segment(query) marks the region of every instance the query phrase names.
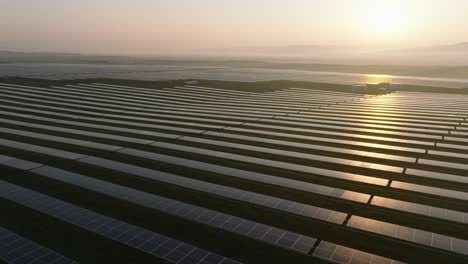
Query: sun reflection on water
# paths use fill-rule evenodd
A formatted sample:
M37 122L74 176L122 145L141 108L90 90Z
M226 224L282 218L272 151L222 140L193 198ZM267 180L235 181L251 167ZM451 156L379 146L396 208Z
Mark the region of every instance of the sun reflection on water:
M394 76L386 75L367 75L366 82L368 84L373 84L388 83L392 83L393 77Z

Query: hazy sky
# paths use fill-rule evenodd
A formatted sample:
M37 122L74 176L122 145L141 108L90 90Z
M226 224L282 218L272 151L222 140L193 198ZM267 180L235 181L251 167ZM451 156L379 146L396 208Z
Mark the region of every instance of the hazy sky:
M406 47L445 44L468 41L468 0L249 0L0 0L0 50L55 51L97 53L155 53L203 49L262 46L305 45L362 45Z

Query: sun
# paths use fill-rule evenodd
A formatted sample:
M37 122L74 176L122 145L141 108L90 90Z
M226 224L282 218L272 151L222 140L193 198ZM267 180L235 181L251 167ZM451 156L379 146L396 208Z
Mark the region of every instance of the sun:
M375 33L389 35L393 35L400 32L402 26L401 21L401 20L396 14L392 13L382 13L384 14L379 14L374 16L372 19L372 26L371 30Z
M370 33L374 35L383 35L392 36L397 35L401 33L405 30L404 25L405 27L404 9L402 5L397 1L379 0L374 0L369 3L368 15L368 19L367 23L369 28Z

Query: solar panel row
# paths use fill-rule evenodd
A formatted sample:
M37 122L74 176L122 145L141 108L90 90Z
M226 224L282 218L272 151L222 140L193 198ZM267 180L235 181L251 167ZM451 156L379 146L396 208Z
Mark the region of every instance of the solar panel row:
M331 229L334 224L345 232L360 232L379 235L373 241L377 244L386 240L422 246L419 252L441 253L456 258L457 254L468 255L466 235L438 226L428 226L417 221L448 223L454 228L467 223L466 210L462 207L468 196L462 187L468 175L465 127L468 99L461 96L402 93L396 93L371 98L360 95L295 88L262 93L257 93L193 86L166 88L160 90L105 84L80 84L63 87L36 87L2 84L0 115L1 154L0 165L26 170L93 190L104 195L140 204L150 197L157 197L168 209L156 208L166 213L184 217L202 207L125 187L125 179L119 193L114 184L74 172L73 164L93 167L109 173L122 173L151 179L221 199L228 203L241 202L245 207L258 206L279 212L287 219L293 215L324 221ZM391 259L380 257L372 253L388 256L383 250L377 248L368 253L362 251L363 246L350 242L354 239L319 238L325 234L311 230L305 235L273 227L283 221L278 219L255 221L234 216L239 212L233 209L232 214L206 214L206 219L188 218L218 228L229 222L228 230L337 263L392 263ZM59 160L71 160L66 172L53 167L53 161L37 159L41 154ZM266 187L249 187L235 182L260 183ZM412 256L397 256L402 260L410 260ZM282 191L281 197L268 185ZM403 216L403 221L395 220L397 215ZM325 202L321 197L331 199L332 203ZM162 172L174 168L174 173ZM314 200L304 194L314 194ZM27 155L14 150L24 150Z
M28 264L32 263L43 264L75 264L78 263L70 259L36 243L21 236L7 229L0 227L0 260L12 264Z
M74 205L51 197L25 188L2 181L0 181L0 197L7 199L52 216L66 222L125 244L164 259L172 263L194 263L193 258L198 259L200 263L206 264L237 263L237 262L190 245L145 229L100 214Z

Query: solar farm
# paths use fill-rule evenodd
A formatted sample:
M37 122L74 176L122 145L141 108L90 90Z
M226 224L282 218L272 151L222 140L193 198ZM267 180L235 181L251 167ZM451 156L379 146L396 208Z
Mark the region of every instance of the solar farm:
M460 94L397 91L379 94L363 94L317 88L291 87L261 91L201 85L171 85L156 87L87 81L83 79L60 84L0 83L0 262L9 263L176 263L184 264L285 263L395 264L400 263L468 263L468 95Z

